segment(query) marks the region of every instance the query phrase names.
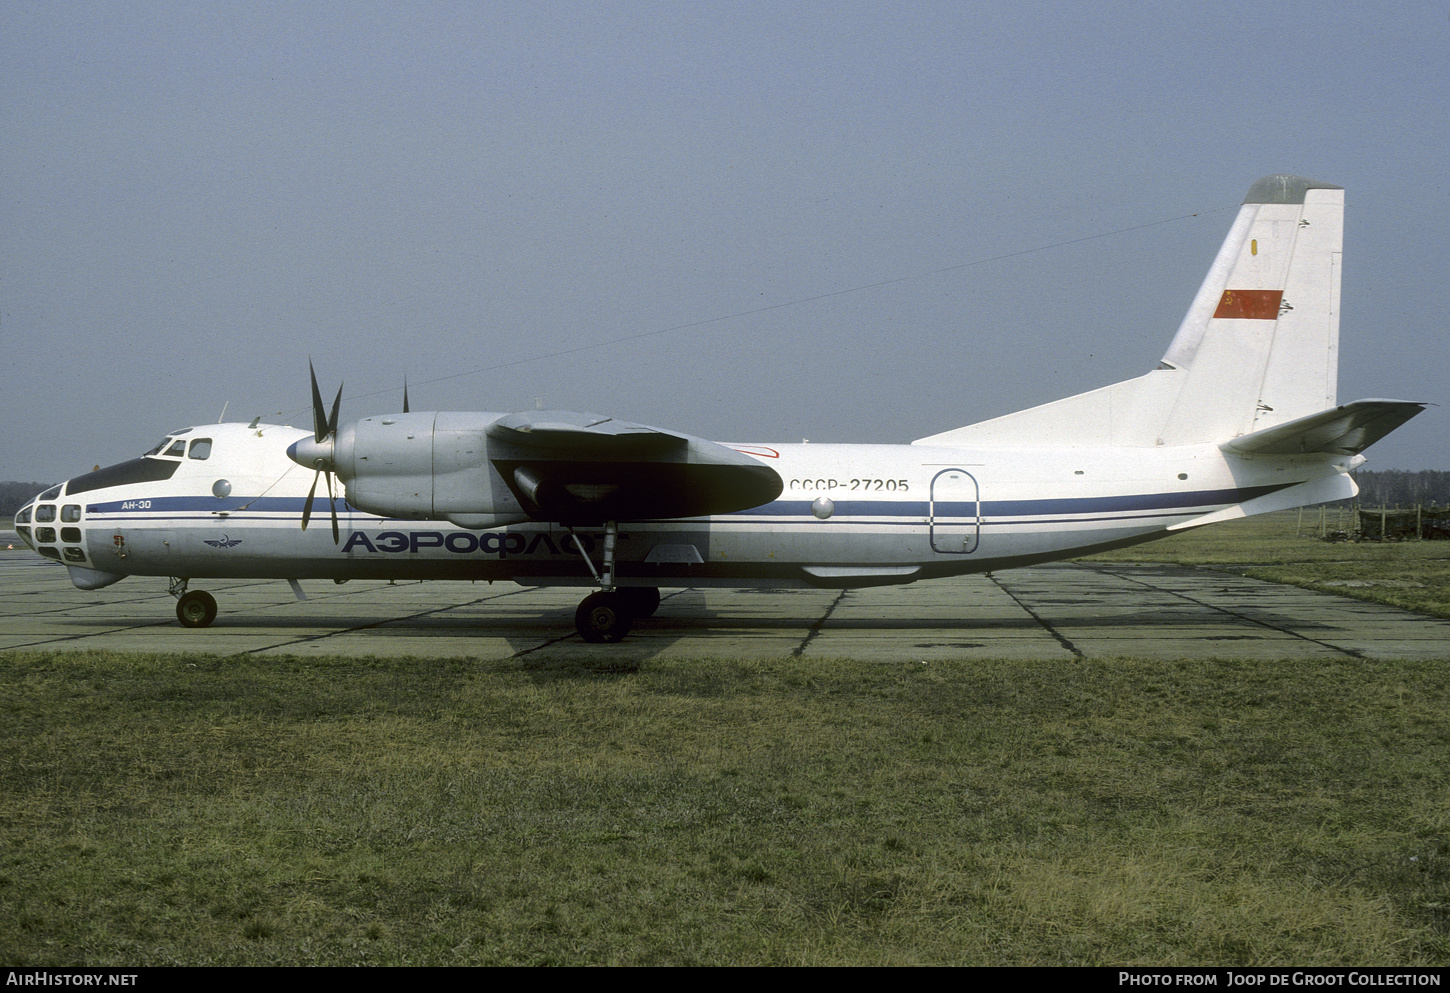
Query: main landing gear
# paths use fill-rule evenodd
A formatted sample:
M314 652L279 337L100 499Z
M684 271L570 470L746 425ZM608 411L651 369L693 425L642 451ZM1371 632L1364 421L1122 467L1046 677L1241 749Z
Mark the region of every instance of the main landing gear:
M605 537L601 569L597 571L579 539L571 529L570 534L579 553L602 589L585 597L576 610L576 629L583 640L592 643L617 643L627 635L635 619L652 616L660 604L660 591L653 587L616 587L614 583L615 552L617 536L617 522L607 522L605 529Z
M580 603L575 616L577 630L583 640L593 643L614 643L623 639L630 629L635 619L652 616L660 602L659 589L651 587L622 587L592 593Z
M178 597L176 612L178 620L184 627L201 628L209 626L217 617L217 604L215 598L205 591L187 591L188 579L177 580L173 579L168 590L171 594Z

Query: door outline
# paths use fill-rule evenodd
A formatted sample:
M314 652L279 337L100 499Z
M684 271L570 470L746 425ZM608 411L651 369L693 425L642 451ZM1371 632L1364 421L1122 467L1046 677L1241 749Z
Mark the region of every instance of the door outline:
M976 478L964 468L953 467L940 470L932 478L930 485L929 508L929 539L933 551L944 554L971 554L977 550L980 534L980 492ZM968 509L969 515L948 513Z

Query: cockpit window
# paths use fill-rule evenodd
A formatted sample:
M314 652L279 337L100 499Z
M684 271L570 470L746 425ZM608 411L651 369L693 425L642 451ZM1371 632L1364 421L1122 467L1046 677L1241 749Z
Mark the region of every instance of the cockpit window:
M36 500L54 500L59 494L61 489L61 485L57 485L42 493Z
M186 444L184 440L180 440L180 436L190 433L193 428L184 428L171 432L152 448L143 453L142 457L158 456L182 458L186 456ZM192 458L205 458L206 456L193 455Z
M211 453L212 441L210 438L199 438L192 441L190 445L189 454L189 459L202 460L208 459Z

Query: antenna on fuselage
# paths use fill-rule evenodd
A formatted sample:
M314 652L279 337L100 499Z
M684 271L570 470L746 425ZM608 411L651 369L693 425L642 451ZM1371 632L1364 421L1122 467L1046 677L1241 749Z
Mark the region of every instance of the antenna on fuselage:
M223 422L225 416L226 410L229 404L229 400L223 403L224 405L221 414L218 419L219 424Z

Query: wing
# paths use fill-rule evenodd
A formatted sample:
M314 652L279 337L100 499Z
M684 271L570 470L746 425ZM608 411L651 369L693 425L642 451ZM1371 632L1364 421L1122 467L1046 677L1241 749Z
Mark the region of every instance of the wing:
M743 510L775 500L784 487L775 471L751 457L719 444L679 433L591 414L566 411L531 411L500 417L487 428L489 458L526 511L534 518L572 525L706 516Z

